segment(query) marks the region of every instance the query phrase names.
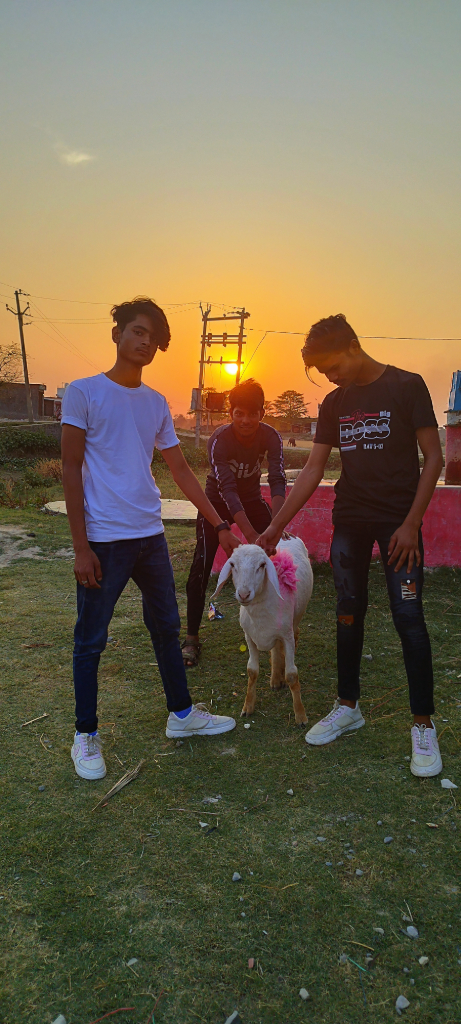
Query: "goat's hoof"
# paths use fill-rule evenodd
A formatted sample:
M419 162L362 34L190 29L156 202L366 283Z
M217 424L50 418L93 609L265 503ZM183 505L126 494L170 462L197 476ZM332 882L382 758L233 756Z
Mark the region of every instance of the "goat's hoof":
M245 705L240 714L240 717L250 717L254 712L254 708L252 709L248 709Z
M303 716L299 715L295 715L295 721L296 725L300 727L305 726L308 724L308 719L306 715Z
M286 688L287 685L285 680L283 679L278 679L280 680L275 679L270 681L270 687L274 690L279 690L283 688Z

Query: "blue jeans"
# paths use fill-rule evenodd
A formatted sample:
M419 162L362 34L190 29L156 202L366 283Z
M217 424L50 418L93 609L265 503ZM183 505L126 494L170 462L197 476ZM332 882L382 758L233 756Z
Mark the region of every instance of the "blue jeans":
M74 633L75 644L73 661L76 708L76 729L80 732L94 732L97 728L97 700L98 684L97 677L100 655L106 646L109 626L116 603L131 577L142 593L144 622L151 636L169 711L187 710L192 703L188 690L185 670L179 642L180 620L176 599L173 573L164 533L151 537L111 542L89 542L100 562L102 573L99 589L89 589L77 583L77 601L78 617Z
M401 641L409 688L410 704L413 714L430 715L434 712L432 659L430 642L424 618L422 602L424 552L421 531L419 535L420 565L415 564L409 574L405 564L396 574L395 563L388 567L388 541L397 527L387 524L340 524L335 526L331 549L331 559L337 596L337 639L338 697L352 701L358 700L360 693L359 677L364 635L364 623L368 602L368 575L374 541L378 542L383 564L393 621Z

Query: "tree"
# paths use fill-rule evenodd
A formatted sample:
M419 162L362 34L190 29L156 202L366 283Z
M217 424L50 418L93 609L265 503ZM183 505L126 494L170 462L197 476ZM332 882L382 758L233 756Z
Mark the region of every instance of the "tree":
M308 413L307 405L311 403L305 403L303 394L293 390L287 390L277 397L272 404L275 411L276 415L286 419L290 419L306 417Z
M13 344L7 345L0 345L0 387L8 384L17 382L18 378L21 374L21 354L19 348Z

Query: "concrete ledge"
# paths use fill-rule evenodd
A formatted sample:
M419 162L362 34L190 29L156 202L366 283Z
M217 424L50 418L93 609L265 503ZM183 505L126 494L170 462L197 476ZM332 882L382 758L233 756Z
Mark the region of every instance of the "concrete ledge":
M441 482L437 486L424 518L423 531L425 554L425 564L429 567L461 567L461 486L449 486ZM294 518L288 527L289 531L303 540L313 561L320 562L328 562L333 527L332 522L332 511L334 500L334 481L322 481L312 497ZM219 547L212 570L217 573L224 563L226 557ZM271 504L269 488L263 484L261 490L266 501ZM373 557L379 557L379 550L376 543L373 550ZM233 531L243 539L238 529L234 524Z
M442 481L437 486L424 518L423 531L425 554L425 564L430 567L444 566L461 567L461 487L445 485ZM313 561L328 562L332 531L332 511L334 499L334 482L323 481L312 497L290 523L289 530L302 538ZM262 487L264 497L270 505L269 488ZM377 545L375 545L373 556L379 556Z

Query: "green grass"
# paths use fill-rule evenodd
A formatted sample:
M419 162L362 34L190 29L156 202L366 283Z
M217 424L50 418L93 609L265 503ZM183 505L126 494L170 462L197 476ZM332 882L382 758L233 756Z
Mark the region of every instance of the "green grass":
M92 785L76 777L69 754L73 731L71 660L75 597L71 558L54 556L71 544L66 519L24 510L0 509L0 525L16 525L37 536L22 543L39 547L44 560L18 560L1 570L0 598L3 707L0 913L4 938L0 972L0 1018L3 1024L48 1024L61 1012L70 1024L86 1024L121 1006L136 1008L108 1019L121 1024L146 1024L159 994L155 1024L222 1024L236 1006L244 1024L348 1024L395 1021L395 997L405 993L411 1002L405 1017L416 1024L457 1024L460 1020L460 870L456 796L441 789L440 779L418 781L409 774L409 719L405 678L398 640L391 624L381 565L372 564L365 650L374 660L363 662L364 729L325 748L308 748L293 721L290 693L268 690L268 657L263 655L257 708L248 731L238 719L246 684L237 605L229 588L222 593L223 622L205 623L202 664L189 674L192 697L238 718L236 731L207 741L197 738L178 747L165 737L165 704L152 650L142 623L139 593L131 583L118 603L100 673L100 719L108 770L107 779ZM434 651L438 726L446 776L459 783L460 572L444 569L427 573L426 610ZM316 565L314 594L304 620L298 656L303 698L311 724L329 707L335 695L334 600L330 568ZM193 529L174 525L167 529L182 617L185 609L185 583L194 543ZM100 810L92 811L96 803L121 775L145 757L142 774ZM369 974L338 958L344 953L364 969L367 945L380 955ZM421 935L415 942L403 934L408 905ZM219 795L222 799L208 811L203 797ZM24 728L20 724L45 712L49 717ZM298 996L301 985L312 995L306 1004ZM200 827L199 820L218 826L212 832ZM430 957L426 967L417 963L421 954ZM234 870L243 876L239 884L231 882ZM348 860L346 842L355 852Z

